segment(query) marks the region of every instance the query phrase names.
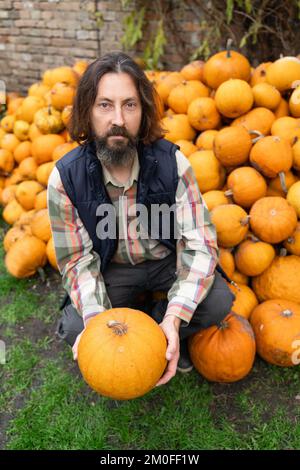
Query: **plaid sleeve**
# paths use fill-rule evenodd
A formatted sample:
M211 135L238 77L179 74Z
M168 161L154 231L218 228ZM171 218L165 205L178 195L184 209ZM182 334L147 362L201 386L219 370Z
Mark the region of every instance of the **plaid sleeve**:
M166 315L174 315L182 319L185 325L189 323L197 307L206 296L214 280L214 272L219 256L215 226L210 221L209 212L205 203L201 196L192 168L188 160L181 152L177 150L176 155L179 180L176 195L177 250L177 278L168 293L168 304Z
M67 195L63 186L58 170L55 166L49 178L47 195L48 203L48 208L57 261L60 272L62 276L63 287L68 293L75 308L85 321L95 315L111 308L111 304L107 294L104 281L100 271L100 260L99 256L93 249L93 245L87 231L78 215L77 209L73 205Z

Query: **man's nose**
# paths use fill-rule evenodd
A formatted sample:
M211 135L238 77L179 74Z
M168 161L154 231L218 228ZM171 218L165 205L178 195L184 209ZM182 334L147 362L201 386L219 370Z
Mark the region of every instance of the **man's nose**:
M112 120L112 124L117 126L122 127L124 124L124 120L122 108L118 106L116 106L114 110L114 112Z

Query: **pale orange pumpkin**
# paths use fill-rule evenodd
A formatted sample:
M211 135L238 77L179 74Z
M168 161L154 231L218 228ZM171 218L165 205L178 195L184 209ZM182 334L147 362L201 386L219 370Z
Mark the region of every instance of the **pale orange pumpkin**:
M189 349L191 358L198 372L208 380L218 382L233 382L243 379L250 371L254 362L256 349L253 331L248 321L241 316L231 313L221 322L220 326L214 326L200 331L188 339Z
M0 146L3 150L7 150L11 152L12 153L14 153L15 150L20 143L20 140L12 133L6 133L2 138L0 144Z
M233 126L242 126L246 128L246 130L251 131L255 130L259 132L264 135L268 135L270 133L272 125L275 120L275 115L271 110L262 107L258 107L253 109L247 113L241 116L234 120L231 124Z
M300 79L300 60L295 57L284 57L277 60L273 63L267 68L266 73L267 82L277 88L281 92L282 92L291 88L294 82Z
M58 82L63 82L71 86L76 87L78 82L79 76L72 67L66 66L62 66L52 69L46 70L43 75L43 84L51 88Z
M195 137L196 133L189 122L187 115L183 114L178 114L169 116L163 118L161 122L163 128L167 131L165 135L166 139L172 141L170 142L175 142L179 140L188 140L192 141Z
M168 99L170 93L173 88L181 83L183 79L183 76L178 72L171 72L161 78L156 87L157 92L160 97L164 103L165 104L167 105Z
M52 106L47 106L49 107L44 107L35 113L34 119L34 123L40 131L44 134L57 134L64 129L64 124L61 117L61 113Z
M279 243L293 234L297 224L297 215L295 210L283 197L265 197L256 201L251 208L250 213L250 225L254 234L263 241L270 243Z
M209 97L201 97L203 98L198 98L192 101L188 108L187 114L189 122L195 129L200 130L204 130L213 129L217 128L220 124L221 118L220 114L217 109L215 100Z
M253 237L243 241L237 248L234 255L235 263L238 270L242 273L248 276L255 276L259 275L269 267L276 255L274 247L270 244L259 240Z
M38 137L33 141L32 146L32 155L35 159L38 165L48 162L52 161L52 155L55 148L59 145L65 143L65 141L63 137L59 135L55 134L48 134L50 135L45 135Z
M247 161L252 145L252 141L250 136L248 132L242 127L225 127L220 130L214 139L213 148L215 154L223 166L228 167L232 167L236 166L241 165Z
M35 114L38 110L45 106L45 99L38 96L27 96L23 101L20 107L17 109L16 114L16 119L19 120L26 121L30 124L33 122Z
M4 188L2 192L2 202L3 206L5 206L14 199L15 199L15 195L18 185L14 184L15 185L10 185Z
M38 166L34 158L33 157L29 157L23 160L22 160L18 168L21 175L25 178L31 180L35 180L38 167Z
M163 373L167 363L165 357L167 344L166 339L162 330L151 317L140 311L127 308L114 308L101 313L90 320L81 337L78 348L78 364L83 377L90 387L100 394L118 400L128 400L144 395L153 388Z
M250 208L254 203L254 202L263 197L266 196L267 188L267 184L265 180L261 174L255 169L250 167L245 166L238 168L234 169L229 175L227 179L227 184L228 190L225 191L225 195L232 197L235 203L241 206L246 208Z
M0 174L6 174L11 173L14 167L15 163L14 157L12 152L11 151L6 149L0 148Z
M16 198L17 200L25 210L30 210L34 208L35 199L36 195L44 189L44 188L41 184L34 180L27 180L29 181L24 181L19 184L17 189L16 192Z
M6 206L3 211L2 216L5 221L10 225L11 225L16 222L24 211L24 208L18 203L16 199L12 199Z
M212 151L208 150L201 150L203 151L198 151L190 155L189 160L194 172L200 190L203 194L208 191L217 189L221 189L224 183L226 175L224 169Z
M184 80L183 82L173 88L170 92L167 102L170 108L174 110L177 114L183 114L187 113L188 108L191 102L195 99L201 97L209 97L209 89L203 84L199 81L193 80L188 81Z
M220 205L215 207L211 212L211 222L215 225L217 233L218 243L223 247L228 248L239 244L247 235L249 224L249 218L246 212L240 206L233 204L228 204L226 205Z
M33 215L33 216L30 223L30 227L33 235L45 242L48 242L51 237L51 229L49 216L48 211L47 209L42 209L38 211Z
M24 278L29 277L35 274L39 268L43 267L47 263L46 248L45 243L31 235L26 235L15 242L11 247L5 257L5 264L8 271L11 275L17 278Z
M36 177L37 181L41 184L45 186L47 186L49 177L55 165L55 162L48 162L41 165L37 168Z
M279 299L272 299L262 303L253 310L251 317L251 324L254 330L258 354L266 361L277 366L290 367L299 364L299 353L297 355L297 349L299 352L300 337L300 304L291 301Z
M251 88L249 84L245 81L238 79L231 79L227 81L222 83L218 88L215 95L215 100L216 106L218 110L223 116L231 118L236 118L248 112L251 108L253 104L253 93Z
M47 188L36 195L34 205L34 209L37 210L46 209L47 207Z
M31 229L27 226L22 227L18 226L14 226L7 231L3 240L3 245L5 253L6 252L8 252L12 245L19 239L29 234L31 234Z
M254 105L264 107L268 109L275 110L279 106L281 99L281 94L276 88L271 85L267 83L260 83L253 86L252 90L254 97Z
M29 141L23 141L16 147L14 151L14 155L15 161L19 164L24 160L27 158L32 156L31 146L31 142Z

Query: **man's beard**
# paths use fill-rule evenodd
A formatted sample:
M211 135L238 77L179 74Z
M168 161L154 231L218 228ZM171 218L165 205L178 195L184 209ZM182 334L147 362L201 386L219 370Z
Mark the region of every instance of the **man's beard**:
M129 134L126 129L118 126L114 126L105 136L101 137L94 137L96 147L97 155L101 163L107 166L126 166L130 164L133 160L136 153L138 139ZM108 142L108 138L111 136L123 136L127 138L127 142L120 140L121 141L115 140L111 146Z

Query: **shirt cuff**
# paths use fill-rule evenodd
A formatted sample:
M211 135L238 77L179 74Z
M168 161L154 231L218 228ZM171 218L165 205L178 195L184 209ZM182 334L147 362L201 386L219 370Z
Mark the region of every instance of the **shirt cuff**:
M86 327L86 321L99 314L104 312L106 310L104 307L95 305L84 309L83 314L83 319L84 327Z
M179 296L175 296L169 303L166 312L164 316L173 315L181 319L183 323L182 326L187 326L191 320L196 309L198 305L192 301L188 298Z

